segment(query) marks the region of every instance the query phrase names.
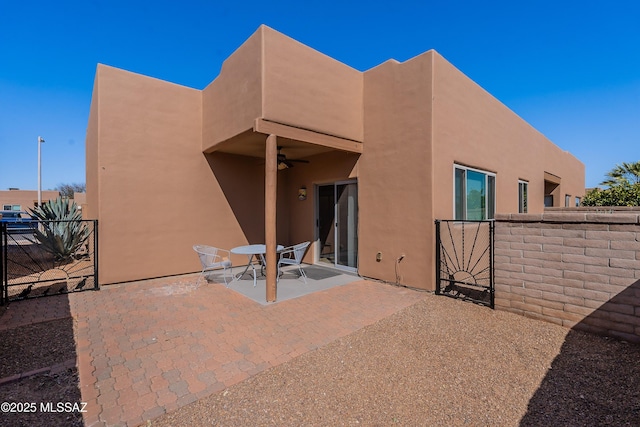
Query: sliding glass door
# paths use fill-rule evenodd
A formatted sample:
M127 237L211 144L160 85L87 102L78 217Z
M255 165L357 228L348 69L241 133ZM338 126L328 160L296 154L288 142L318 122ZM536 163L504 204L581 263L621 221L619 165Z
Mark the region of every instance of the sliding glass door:
M317 187L318 200L317 213L317 232L320 248L319 261L333 264L334 266L355 271L357 267L358 255L358 231L357 181L345 181Z

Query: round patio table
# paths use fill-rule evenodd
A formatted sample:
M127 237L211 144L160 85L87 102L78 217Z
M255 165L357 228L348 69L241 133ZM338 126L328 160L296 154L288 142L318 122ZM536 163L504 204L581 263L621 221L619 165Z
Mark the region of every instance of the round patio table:
M254 256L261 264L262 268L264 268L264 255L266 252L266 244L253 244L251 245L247 245L236 247L231 249L231 253L236 254L246 255L248 258L248 264L243 272L238 275L234 277L234 280L239 280L247 272L249 267L251 267L253 271L253 275L254 287L256 287L257 281L257 275L256 270L253 264ZM281 245L277 245L277 252L281 251L285 248Z

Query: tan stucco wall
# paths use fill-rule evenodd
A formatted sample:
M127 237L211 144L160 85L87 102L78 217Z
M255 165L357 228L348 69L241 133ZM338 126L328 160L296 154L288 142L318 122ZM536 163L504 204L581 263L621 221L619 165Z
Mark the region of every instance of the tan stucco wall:
M434 51L430 51L403 63L389 61L364 73L365 127L364 151L359 162L359 198L360 218L359 272L363 275L425 289L434 289L434 219L453 219L453 168L456 163L496 173L497 212L518 212L518 179L529 181L529 212L542 212L544 208L544 173L548 172L562 178L556 203L564 203L564 195L580 196L584 195L584 165L571 155L559 148ZM377 252L383 253L379 263L375 259ZM398 263L397 259L403 254L405 259Z
M99 124L97 132L93 129L87 140L88 161L87 165L88 201L101 200L96 210L90 206L88 210L99 218L99 263L101 284L197 271L200 267L191 245L199 243L228 247L246 242L241 228L202 150L202 103L200 91L105 66L99 65L96 81L99 91L98 101L92 103L94 112L99 108ZM91 156L95 151L97 162Z
M208 152L218 149L227 140L253 127L255 119L259 118L291 126L358 141L363 141L363 78L362 73L284 35L263 25L224 62L219 76L203 90L203 151Z
M80 206L85 205L86 205L86 192L74 192L74 194L73 199L76 204Z
M216 200L217 205L227 205L232 212L234 218L243 233L240 241L235 235L231 246L225 246L226 249L246 243L264 243L265 231L265 214L264 210L265 196L264 162L259 159L223 153L214 152L206 155L212 174L223 192L224 199ZM286 191L287 174L278 174L277 236L279 244L287 244L289 237L288 217L289 213L285 195ZM243 256L233 258L239 262L246 264L247 258ZM205 224L200 225L204 228L209 226Z
M37 190L0 190L0 209L5 205L20 205L22 211L28 211L28 209L32 208L37 204L38 196ZM41 197L43 203L50 200L55 200L59 195L59 191L47 190L41 190Z
M365 127L364 151L358 164L359 192L359 271L361 275L426 289L433 288L431 270L433 248L431 237L433 230L432 203L431 150L431 109L432 53L428 52L405 63L390 61L364 73L365 90L364 95ZM382 252L382 260L377 263L375 255ZM406 255L402 261L396 262L402 254Z
M262 117L267 120L354 140L363 141L363 77L362 73L282 34L267 27L262 27L264 40L263 97L263 106Z
M228 58L224 61L219 75L202 92L202 151L208 151L217 144L224 141L253 127L254 120L262 115L262 26Z
M434 217L441 219L452 219L454 214L453 199L453 168L455 163L496 173L496 213L518 213L518 179L529 181L528 213L541 213L544 208L544 171L548 172L561 178L559 193L582 197L584 193L584 165L571 155L555 145L495 98L436 53L434 57L433 128L434 152L434 182L438 183L434 190Z

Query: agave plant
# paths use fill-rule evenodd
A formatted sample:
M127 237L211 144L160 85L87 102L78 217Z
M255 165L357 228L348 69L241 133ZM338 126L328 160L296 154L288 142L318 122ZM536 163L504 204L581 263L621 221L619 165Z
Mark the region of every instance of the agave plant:
M84 245L88 239L90 233L88 228L81 220L81 214L75 202L69 202L69 199L59 197L55 200L47 202L30 210L31 215L41 221L39 227L35 229L35 237L42 246L44 250L50 253L55 257L56 261L69 261Z

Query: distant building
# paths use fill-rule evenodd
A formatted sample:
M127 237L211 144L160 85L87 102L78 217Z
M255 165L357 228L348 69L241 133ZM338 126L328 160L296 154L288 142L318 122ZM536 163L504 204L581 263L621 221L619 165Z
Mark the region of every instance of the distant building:
M8 190L0 190L0 205L2 206L2 210L25 211L36 206L38 201L38 190L28 190L10 189ZM59 197L59 192L52 190L45 190L41 192L42 203L44 203L50 200L54 200Z

